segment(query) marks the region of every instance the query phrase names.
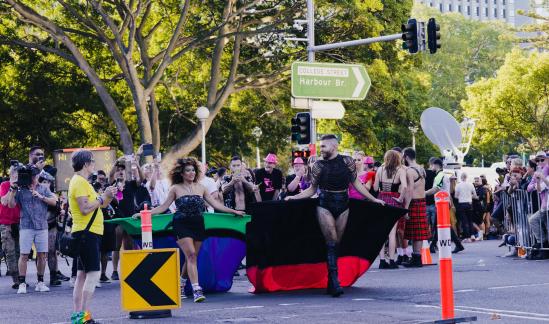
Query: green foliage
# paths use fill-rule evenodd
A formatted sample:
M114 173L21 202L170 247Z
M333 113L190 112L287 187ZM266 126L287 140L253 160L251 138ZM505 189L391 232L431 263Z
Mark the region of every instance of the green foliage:
M462 102L466 115L478 119L478 134L475 138L475 143L487 151L499 151L498 146L501 142L522 143L522 150L532 153L549 147L549 53L525 53L519 49L515 49L506 57L504 65L497 72L495 77L480 80L467 88L467 99Z

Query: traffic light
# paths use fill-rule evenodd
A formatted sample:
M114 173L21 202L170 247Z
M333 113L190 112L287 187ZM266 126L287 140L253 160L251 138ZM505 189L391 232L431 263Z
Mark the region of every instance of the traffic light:
M419 49L418 42L418 27L416 19L409 19L406 24L402 24L401 28L402 32L402 38L404 42L403 48L408 50L410 54L411 53L417 53Z
M292 140L297 141L298 144L309 144L311 141L311 117L310 113L298 113L295 118L292 118L292 127L291 125Z
M439 31L440 31L440 25L436 23L436 22L435 18L430 18L428 22L427 28L428 40L428 47L431 54L432 54L436 53L438 48L441 48L441 44L440 39L441 35Z
M307 164L308 159L311 155L311 151L309 150L292 150L292 163L295 159L296 158L302 158L305 164Z

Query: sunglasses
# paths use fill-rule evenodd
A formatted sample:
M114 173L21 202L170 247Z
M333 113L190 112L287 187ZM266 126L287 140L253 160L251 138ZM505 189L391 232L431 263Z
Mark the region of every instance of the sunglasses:
M545 159L537 159L534 161L539 162L545 162Z
M361 159L354 159L355 162L360 162L363 160Z

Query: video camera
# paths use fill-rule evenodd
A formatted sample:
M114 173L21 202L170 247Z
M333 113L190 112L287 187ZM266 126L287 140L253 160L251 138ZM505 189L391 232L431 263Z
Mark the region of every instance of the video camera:
M32 183L32 178L40 173L40 169L39 169L33 165L25 165L16 160L11 160L10 163L12 167L16 168L16 170L18 175L18 179L16 183L20 188L29 188Z

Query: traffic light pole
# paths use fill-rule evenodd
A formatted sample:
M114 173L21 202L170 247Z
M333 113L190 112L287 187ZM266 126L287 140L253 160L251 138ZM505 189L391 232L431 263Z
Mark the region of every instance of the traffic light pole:
M308 62L315 62L315 53L314 49L315 45L315 31L314 8L314 0L307 0L307 23L308 27L307 32L307 41L308 45L307 49L308 53ZM308 99L308 108L311 114L311 135L310 144L316 144L317 140L316 119L312 117L313 103L313 99Z
M315 62L315 52L347 47L369 44L379 42L394 41L402 38L402 33L358 40L315 46L315 35L314 0L307 0L307 40L308 62ZM317 140L316 119L311 118L311 143L316 144ZM313 99L308 99L308 107L312 117Z

